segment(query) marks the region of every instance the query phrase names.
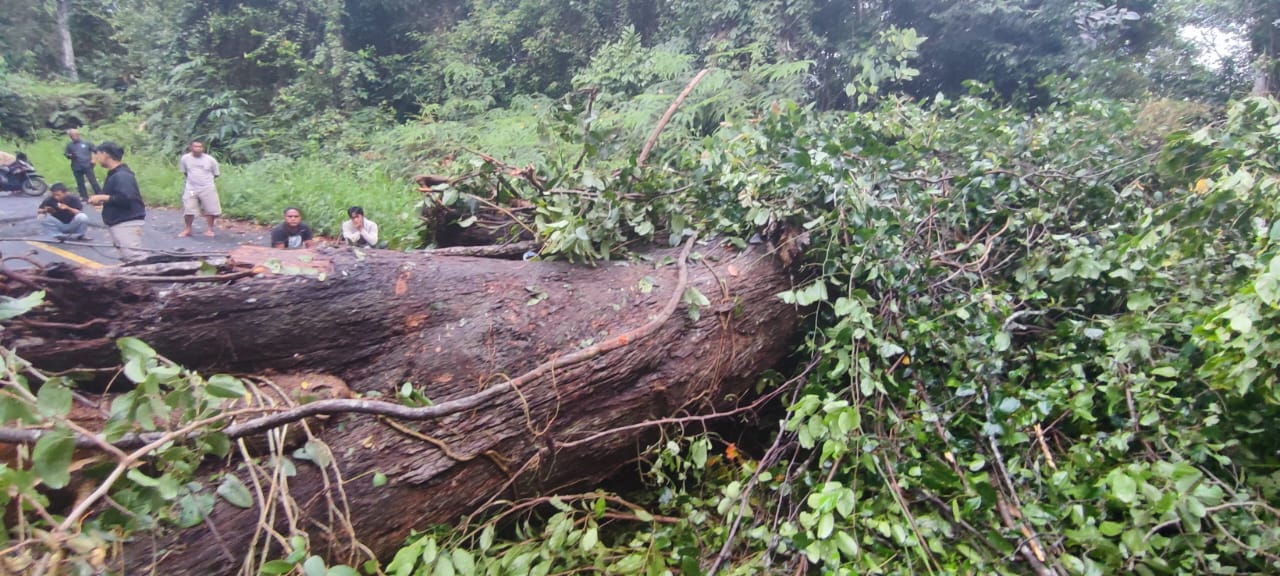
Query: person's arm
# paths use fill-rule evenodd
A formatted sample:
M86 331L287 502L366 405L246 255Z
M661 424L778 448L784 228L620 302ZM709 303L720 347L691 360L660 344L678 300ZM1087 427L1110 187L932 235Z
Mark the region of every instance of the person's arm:
M343 238L350 244L356 244L362 236L361 231L356 229L350 220L342 221L341 230Z
M313 234L309 227L304 225L300 231L301 236L303 241L303 246L306 248L312 248L315 243L313 238Z
M274 248L285 248L287 238L287 234L279 227L271 229L271 240L270 245Z
M69 159L74 159L73 148L76 142L69 142L64 148L64 156Z
M378 227L376 223L366 218L364 228L359 232L364 241L371 247L378 245Z
M213 166L212 170L214 178L220 177L220 166L217 160L210 156L211 161L212 159Z

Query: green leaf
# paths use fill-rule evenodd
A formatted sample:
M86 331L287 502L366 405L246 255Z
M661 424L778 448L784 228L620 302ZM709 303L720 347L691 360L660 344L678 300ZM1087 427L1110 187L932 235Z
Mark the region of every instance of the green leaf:
M305 576L326 576L327 571L324 560L318 556L312 555L303 564L303 572Z
M385 570L392 576L409 576L413 571L419 559L426 537L417 540L399 549Z
M446 551L442 551L436 561L432 576L455 576L455 570L452 562L450 553Z
M385 485L388 481L387 476L381 472L377 472L373 475L372 482L373 487L381 487Z
M493 543L495 535L495 529L492 523L485 526L479 537L478 545L481 552L484 552L489 550Z
M45 382L38 391L36 407L39 413L47 417L65 416L70 410L72 405L73 393L60 378Z
M19 298L14 298L6 296L0 296L0 321L7 320L19 316L28 312L43 303L45 291L36 291Z
M251 508L254 503L254 497L248 489L238 477L233 474L226 474L223 479L217 490L217 494L223 497L226 501L235 506L246 509Z
M694 466L699 469L705 468L707 460L709 442L704 439L699 439L691 443L689 454L691 460Z
M150 488L157 488L160 483L159 479L148 476L139 469L129 469L125 477L139 485Z
M121 350L123 358L130 359L136 358L144 360L154 359L157 355L156 351L144 342L136 338L130 337L122 337L117 340L117 346Z
M829 299L826 282L822 280L820 280L795 292L795 303L801 306L808 306L817 302L825 302Z
M473 576L475 573L475 563L474 558L470 552L464 549L458 549L453 551L452 556L452 563L457 572L461 576Z
M59 426L42 435L36 443L32 453L33 469L47 487L60 490L70 482L70 466L75 447L74 434L69 429Z
M1152 374L1166 378L1173 379L1178 376L1178 370L1169 366L1161 366L1150 370Z
M1113 471L1109 476L1113 496L1118 500L1126 504L1132 504L1136 498L1137 484L1132 477L1125 473L1120 471Z
M263 576L276 576L285 574L293 570L294 564L283 560L278 559L267 562L261 566L259 574Z
M217 374L207 379L205 390L210 396L228 399L241 399L246 397L248 392L241 380L232 376L225 374Z
M1127 303L1127 307L1130 311L1139 312L1146 310L1154 306L1155 302L1152 296L1148 293L1144 291L1130 293Z
M355 569L345 565L338 565L330 568L325 576L360 576L358 572Z
M683 294L682 301L687 304L702 307L709 306L710 302L695 286L688 286Z
M126 361L123 372L129 380L137 384L144 382L147 377L147 372L144 365L145 360L141 357L135 356Z

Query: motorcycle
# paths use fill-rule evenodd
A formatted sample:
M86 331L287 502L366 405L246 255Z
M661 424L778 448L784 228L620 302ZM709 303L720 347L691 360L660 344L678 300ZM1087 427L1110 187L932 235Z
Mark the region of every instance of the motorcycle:
M48 185L30 162L27 156L21 152L17 152L15 161L7 166L0 167L0 192L19 192L28 196L36 197L44 195L48 189Z

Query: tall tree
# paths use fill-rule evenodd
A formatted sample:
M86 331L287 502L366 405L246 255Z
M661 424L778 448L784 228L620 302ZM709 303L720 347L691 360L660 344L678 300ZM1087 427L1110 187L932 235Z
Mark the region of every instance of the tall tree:
M79 80L75 59L75 54L73 46L70 24L71 0L55 0L55 17L61 61L63 72L70 80L75 81Z

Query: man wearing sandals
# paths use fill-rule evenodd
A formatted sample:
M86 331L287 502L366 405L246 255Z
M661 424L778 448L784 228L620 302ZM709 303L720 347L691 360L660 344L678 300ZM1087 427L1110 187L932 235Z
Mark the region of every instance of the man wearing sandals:
M210 155L205 153L203 143L199 141L193 141L190 145L189 152L181 157L179 167L185 178L183 197L183 206L185 227L178 237L189 237L192 233L192 226L195 216L203 213L207 223L206 237L215 237L215 220L221 213L220 201L214 181L220 174L219 163Z

